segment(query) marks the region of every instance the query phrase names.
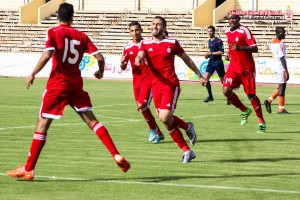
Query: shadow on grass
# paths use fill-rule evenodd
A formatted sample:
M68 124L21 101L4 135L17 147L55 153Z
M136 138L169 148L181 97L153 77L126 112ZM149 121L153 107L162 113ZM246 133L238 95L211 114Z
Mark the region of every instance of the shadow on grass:
M268 131L268 133L282 133L283 134L290 133L294 134L292 133L300 134L300 131Z
M51 182L85 182L112 183L116 182L117 183L123 183L127 182L130 183L130 182L138 184L141 183L156 183L163 182L180 180L185 179L219 179L240 178L249 178L254 177L252 178L267 177L288 176L299 176L300 174L298 173L271 173L267 174L241 174L219 175L197 175L167 176L157 176L143 177L129 178L125 178L105 179L107 178L99 179L67 179L62 178L58 179L50 178L51 177L44 179L36 179L29 182L40 182L38 183L46 182L44 183ZM24 180L17 180L20 181L26 181Z
M255 142L262 141L260 142L267 141L282 141L291 140L289 139L215 139L213 140L198 140L197 144L198 143L202 143L219 142ZM157 144L152 144L153 145L166 144L173 143L175 142L170 139L169 139L161 141ZM300 133L300 132L290 132L290 133L296 133ZM189 140L186 140L187 143L190 144ZM284 132L276 132L278 133L282 133ZM288 131L284 133L289 133ZM276 133L275 131L274 133ZM148 143L150 144L152 143Z
M212 140L200 140L200 142L251 142L266 141L282 141L291 140L289 139L216 139Z
M215 162L227 163L228 162L236 163L240 163L257 162L271 162L288 161L300 161L300 158L251 158L249 159L233 159L215 160Z

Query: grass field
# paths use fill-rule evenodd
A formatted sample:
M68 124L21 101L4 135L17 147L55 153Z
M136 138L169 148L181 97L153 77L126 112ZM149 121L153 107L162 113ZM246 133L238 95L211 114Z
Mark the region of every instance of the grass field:
M197 84L182 84L182 91L177 108L176 114L188 121L193 121L200 141L192 148L197 155L196 159L185 165L181 163L182 152L172 141L159 121L166 139L158 145L147 143L148 129L140 114L136 110L131 87L131 82L123 81L99 80L85 80L85 88L90 94L96 116L108 129L119 150L131 163L131 168L127 173L123 173L112 160L111 156L91 130L89 130L79 117L70 107L66 107L64 115L62 119L54 121L48 133L48 138L35 170L35 180L31 182L13 179L6 176L5 171L16 168L17 164L23 165L26 160L32 138L46 79L37 79L30 90L26 92L24 79L0 78L0 112L0 199L103 199L133 200L148 199L170 199L174 200L193 199L224 199L233 200L256 199L300 199L300 87L288 87L286 94L286 108L292 115L277 115L277 99L273 106L274 114L269 114L263 109L267 125L267 134L256 134L258 123L255 113L251 115L248 123L244 126L240 126L240 113L238 109L226 105L226 101L222 94L220 85L213 85L215 101L206 104L202 102L206 95L206 89ZM276 86L257 86L257 93L262 102L271 94ZM246 105L251 106L242 90L237 92Z

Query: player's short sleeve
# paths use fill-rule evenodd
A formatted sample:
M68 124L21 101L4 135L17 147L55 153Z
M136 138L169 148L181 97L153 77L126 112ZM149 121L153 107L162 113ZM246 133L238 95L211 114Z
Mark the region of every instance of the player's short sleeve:
M57 45L55 41L55 34L53 30L54 29L48 29L46 33L46 36L45 41L46 39L45 46L45 51L50 50L55 50L57 49Z
M251 46L256 45L256 41L251 31L247 27L243 27L244 31L245 42L246 42L248 46Z
M86 52L91 55L94 55L98 53L99 52L97 48L86 34L84 34L85 39L86 43L86 48L85 52Z
M179 55L179 56L184 53L184 49L183 48L177 39L175 42L175 55Z
M220 51L224 53L224 47L223 42L220 38L217 42L217 44L219 51Z

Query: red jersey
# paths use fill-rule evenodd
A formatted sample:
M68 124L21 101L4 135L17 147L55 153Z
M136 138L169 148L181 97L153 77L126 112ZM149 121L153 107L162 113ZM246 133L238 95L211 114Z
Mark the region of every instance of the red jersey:
M135 66L135 57L137 56L138 52L138 45L134 44L132 41L123 47L122 57L123 56L127 55L125 59L126 62L130 61L132 69L133 81L133 87L135 88L142 87L148 85L148 86L151 85L151 78L149 66L144 62L139 66Z
M147 56L147 60L152 74L152 87L160 87L165 85L172 86L179 86L179 81L177 76L175 72L174 59L175 61L175 55L180 55L185 52L177 40L172 38L165 38L159 42L155 42L155 41L151 39L147 40L143 40L140 44L139 50L145 52Z
M54 50L52 57L52 67L49 80L48 80L46 88L48 89L69 90L75 90L82 89L83 85L83 81L80 73L79 65L85 52L94 55L99 52L98 50L91 41L87 35L82 32L77 30L71 26L64 24L60 24L59 26L51 28L47 31L46 46L45 51L50 50Z
M238 73L245 71L255 72L255 63L251 52L250 52L242 50L235 51L237 50L232 50L232 46L228 45L229 49L230 56L230 60L229 69ZM247 27L240 25L238 28L233 31L229 29L225 31L227 38L227 40L228 44L235 44L239 46L252 46L256 45L256 41L251 32Z

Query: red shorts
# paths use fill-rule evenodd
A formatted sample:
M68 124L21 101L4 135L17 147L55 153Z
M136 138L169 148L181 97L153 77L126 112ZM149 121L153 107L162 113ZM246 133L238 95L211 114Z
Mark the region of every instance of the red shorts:
M64 109L66 105L70 105L75 111L80 112L91 111L92 109L92 105L88 93L82 90L58 90L46 89L43 95L42 104L40 110L40 117L55 119L60 119L63 114Z
M257 93L256 92L255 77L255 73L249 72L238 73L230 71L227 71L224 77L223 83L223 87L238 88L239 88L241 84L243 85L245 93L248 95Z
M178 99L180 94L180 88L176 86L172 87L164 86L166 87L154 88L153 89L153 98L155 106L158 112L161 109L165 109L173 111L175 111Z
M150 106L150 105L152 98L152 91L151 86L142 86L144 87L133 88L134 94L135 99L137 103L145 105Z

